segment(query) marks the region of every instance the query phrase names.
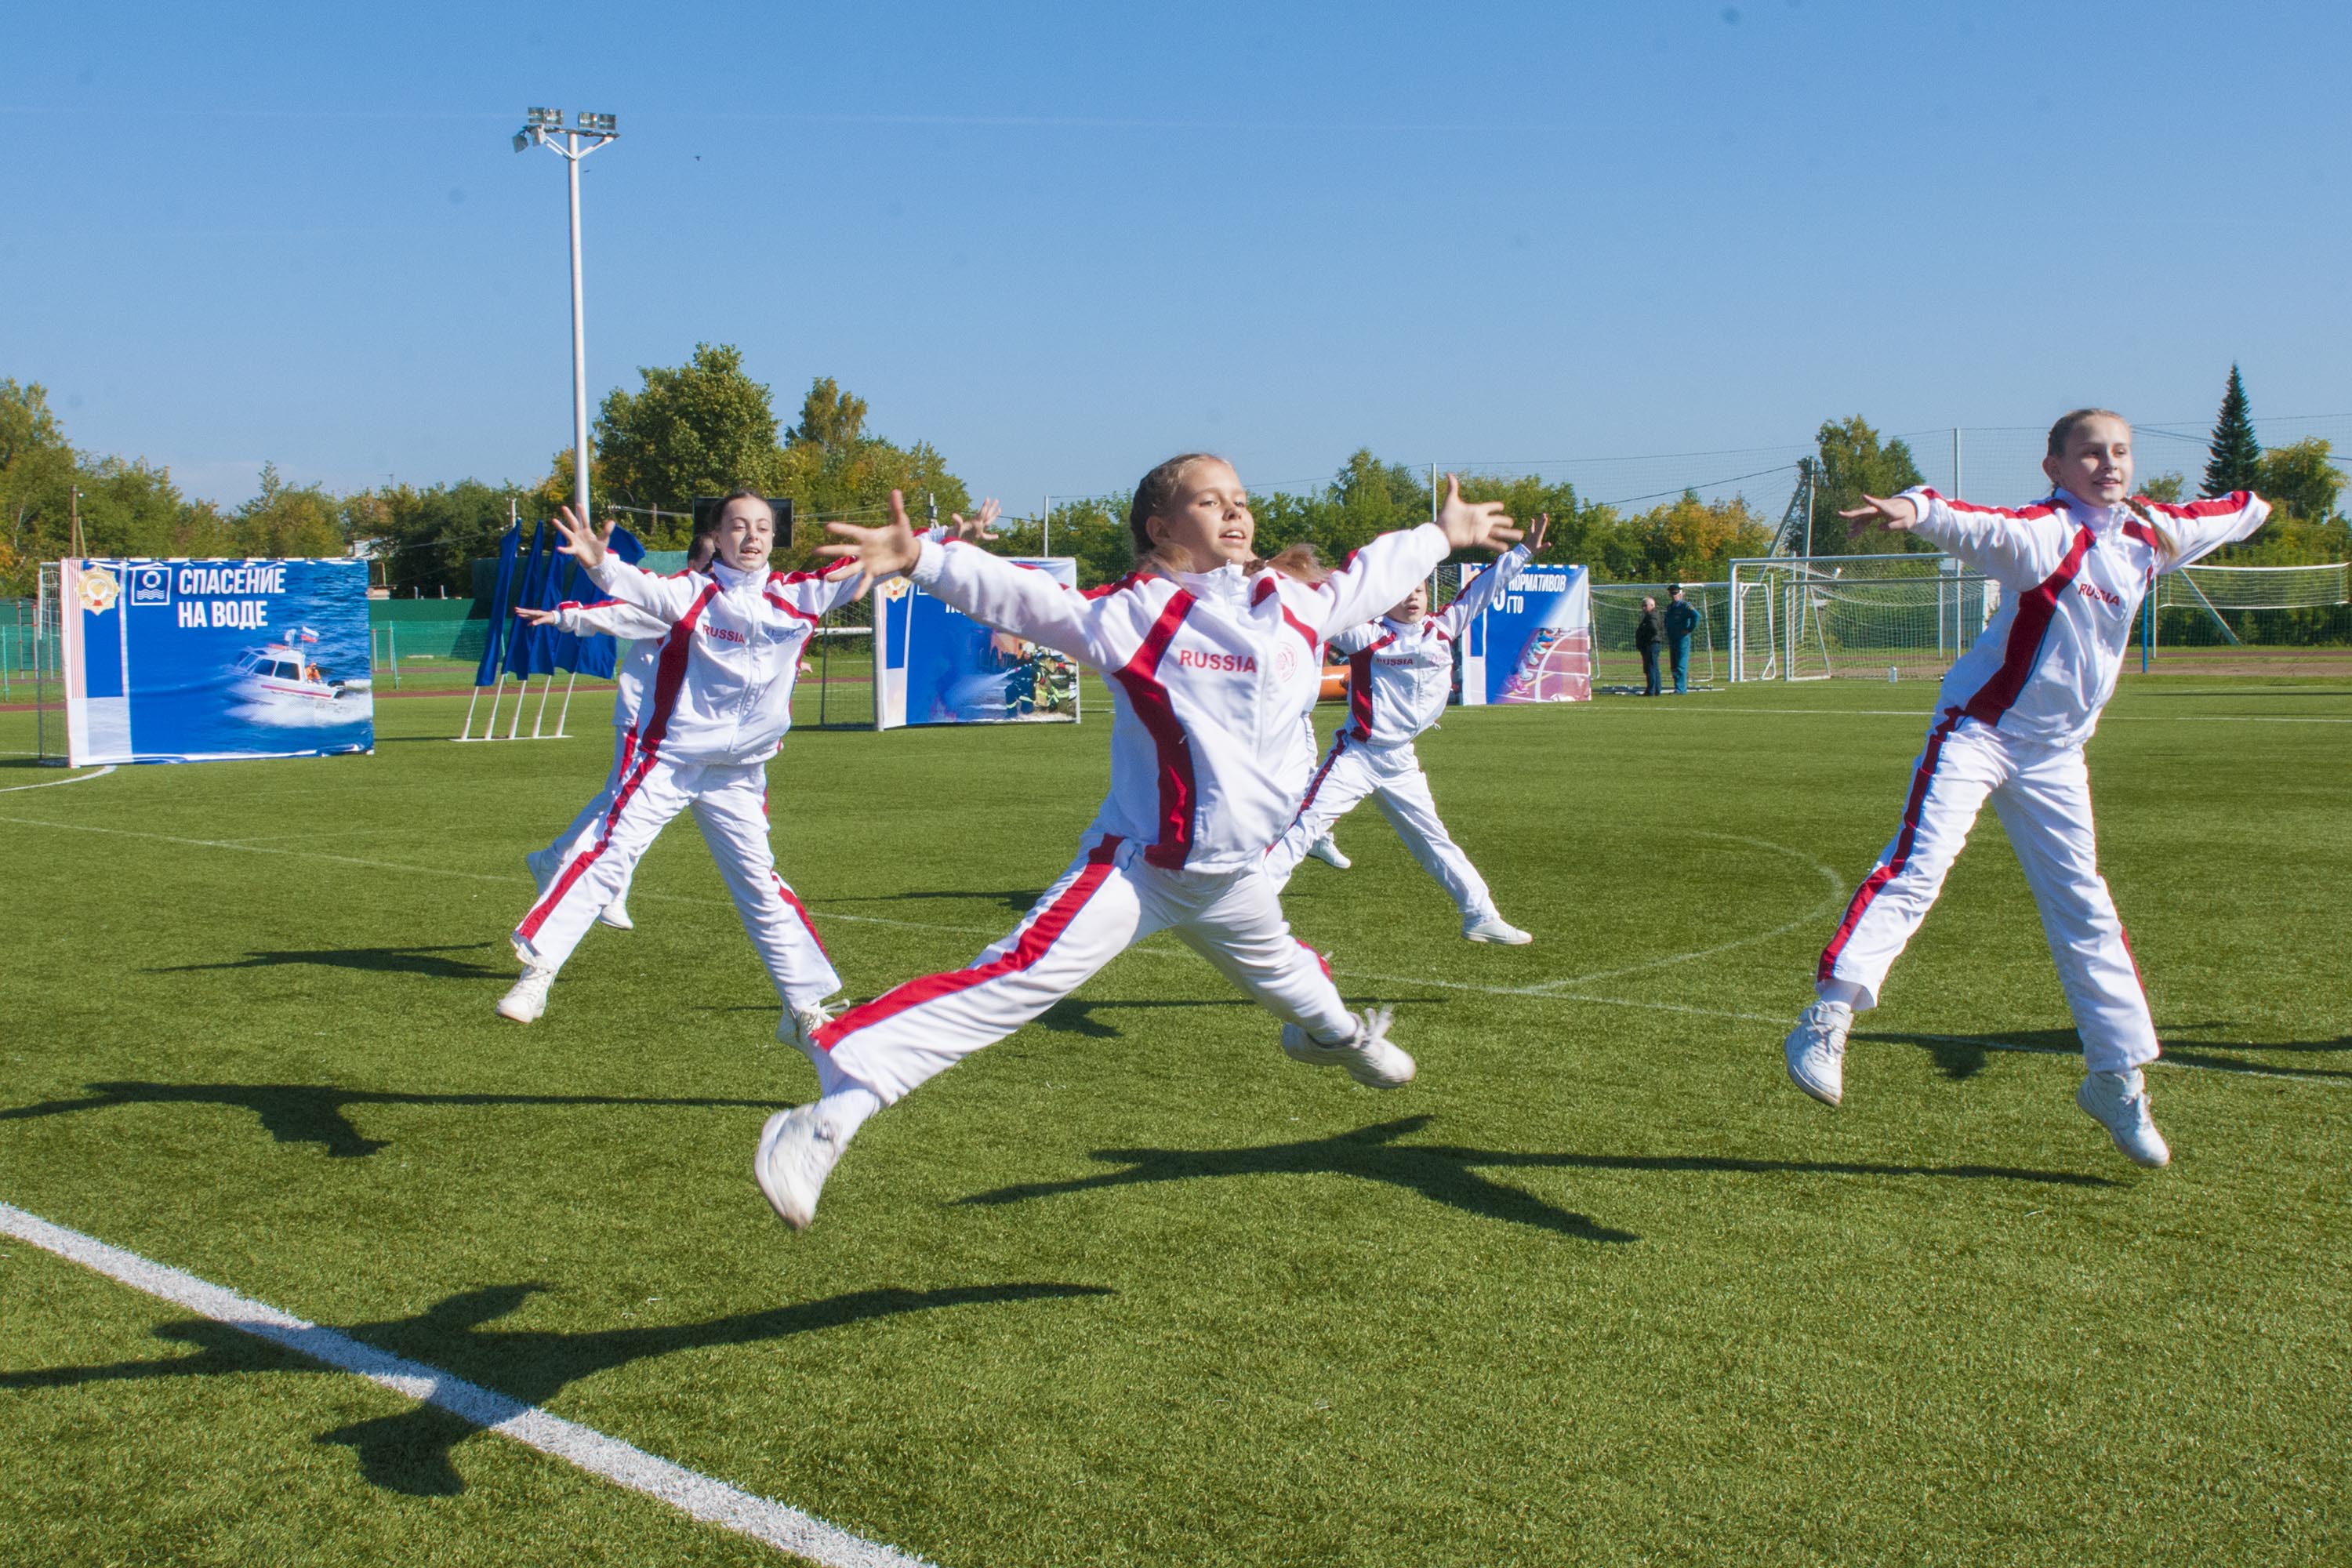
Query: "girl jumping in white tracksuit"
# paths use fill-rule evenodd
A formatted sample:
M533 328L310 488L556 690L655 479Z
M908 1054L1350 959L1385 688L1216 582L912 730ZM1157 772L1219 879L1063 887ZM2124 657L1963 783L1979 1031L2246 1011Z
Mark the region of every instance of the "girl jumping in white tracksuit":
M1453 549L1517 539L1497 505L1465 503L1452 490L1438 521L1377 540L1318 586L1250 566L1255 524L1238 479L1224 461L1194 453L1160 465L1139 487L1129 517L1140 569L1128 579L1083 594L969 545L916 539L896 506L889 529L827 525L852 542L830 547L877 577L907 571L922 588L984 623L1066 653L1105 674L1113 691L1112 785L1075 860L1010 934L962 969L911 981L816 1029L822 1099L770 1118L755 1152L754 1176L781 1218L804 1228L839 1152L866 1116L1036 1016L1134 942L1167 929L1283 1020L1282 1049L1309 1065L1338 1066L1370 1088L1399 1088L1414 1075L1412 1058L1386 1040L1387 1011L1350 1015L1318 956L1291 935L1262 860L1296 806L1276 775L1320 667L1313 652L1327 627L1356 624L1396 598Z
M633 754L636 723L646 692L655 682L662 639L669 634L670 624L631 605L610 599L592 604L566 602L551 611L518 607L515 616L534 625L553 625L560 632L575 637L611 636L632 643L615 668L614 755L604 787L548 847L524 856L540 893L543 896L569 858L590 846L624 783ZM622 931L634 929L625 903L633 866L606 906L597 915L597 922ZM710 534L696 535L687 571L706 574L712 551Z
M500 1016L527 1024L541 1015L555 973L664 826L681 810L690 808L785 1008L777 1036L803 1045L826 1016L821 1003L841 985L803 904L776 873L768 835L765 768L790 726L790 702L801 652L821 615L857 595L858 574L781 573L766 565L774 521L764 500L744 491L723 501L715 531L718 551L709 576L656 577L615 557L566 509L558 522L565 545L604 592L666 624L653 682L637 721L624 737L629 758L619 786L591 843L572 853L512 934L525 973L497 1006Z
M1332 649L1349 658L1350 713L1305 791L1294 821L1268 851L1265 867L1278 888L1286 884L1299 861L1342 815L1370 795L1420 865L1444 888L1461 913L1463 936L1473 941L1517 945L1533 939L1500 917L1486 884L1440 819L1412 742L1441 718L1452 690L1454 642L1540 548L1546 525L1540 521L1533 535L1473 580L1443 613L1428 616L1425 583L1370 624L1348 629L1329 638Z
M1790 1077L1803 1091L1833 1107L1842 1100L1842 1058L1854 1012L1875 1006L1889 968L1926 916L1984 802L1990 796L2032 889L2084 1051L2087 1072L2076 1100L2136 1163L2164 1166L2170 1152L2153 1123L2141 1068L2160 1054L2147 995L2097 858L2084 747L2111 696L2135 617L2153 580L2256 531L2270 508L2249 491L2179 506L2131 499L2131 427L2106 410L2075 410L2051 429L2043 468L2056 488L2048 501L2015 511L1967 505L1922 488L1841 514L1914 531L2001 584L2002 604L1982 637L1946 676L1897 831L1858 890L1817 965L1817 994L1783 1045Z

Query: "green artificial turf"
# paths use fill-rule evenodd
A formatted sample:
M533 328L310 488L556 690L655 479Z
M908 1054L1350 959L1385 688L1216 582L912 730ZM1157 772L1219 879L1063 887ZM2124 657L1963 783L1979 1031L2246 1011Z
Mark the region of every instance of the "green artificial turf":
M1832 682L1545 710L1454 710L1421 747L1441 808L1534 946L1475 947L1373 810L1339 825L1353 871L1304 865L1286 904L1354 999L1391 1004L1421 1078L1386 1096L1284 1059L1272 1024L1167 937L1118 960L1073 999L867 1124L800 1237L774 1222L747 1173L761 1117L814 1091L697 834L678 824L641 868L632 933L593 931L533 1027L493 1018L530 884L520 864L597 787L609 751L598 712L564 742L451 746L463 700L383 700L374 757L141 769L0 800L0 1200L494 1388L940 1563L2299 1563L2351 1559L2347 1123L2352 1091L2342 894L2352 882L2352 690L2338 684L2132 678L2090 750L2105 861L2168 1047L2149 1081L2175 1166L2138 1172L2072 1106L2074 1036L2022 879L1990 813L1852 1052L1845 1107L1830 1112L1786 1084L1777 1047L1839 907L1894 826L1933 689ZM376 1388L216 1328L14 1240L0 1241L0 1536L11 1563L754 1562L766 1551ZM854 997L970 958L1069 859L1108 776L1102 708L1081 727L795 734L770 773L780 868L813 908ZM22 713L0 716L0 788L45 781Z

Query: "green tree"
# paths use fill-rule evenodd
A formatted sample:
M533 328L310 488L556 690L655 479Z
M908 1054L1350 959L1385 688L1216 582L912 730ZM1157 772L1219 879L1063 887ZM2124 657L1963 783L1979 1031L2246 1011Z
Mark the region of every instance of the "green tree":
M2209 497L2223 496L2238 489L2253 488L2262 454L2252 423L2249 404L2238 366L2233 363L2210 445L2210 458L2204 472L2203 493Z
M341 501L319 486L288 486L271 463L264 463L257 494L231 515L232 532L244 555L268 558L334 556L345 553L348 548Z
M826 451L846 450L861 439L868 406L864 399L845 394L832 376L816 378L803 401L801 419L789 435L792 443L812 445Z
M1854 529L1836 514L1859 505L1862 495L1890 496L1924 481L1906 442L1899 438L1885 442L1860 414L1843 421L1825 421L1817 432L1821 470L1813 501L1812 548L1815 554L1896 552L1933 548L1907 533L1867 528Z
M698 344L683 367L640 367L641 388L634 393L617 387L604 399L594 425L592 493L633 505L685 509L696 495L720 494L740 485L767 486L772 482L779 453L776 419L768 385L753 381L743 369L740 352L730 345ZM564 499L569 499L571 454L559 452L556 466Z
M2177 503L2182 500L2186 493L2187 481L2185 476L2175 472L2139 481L2138 494L2150 500L2170 503Z
M2268 450L2257 459L2249 487L2272 503L2276 513L2310 522L2326 522L2335 516L2337 500L2345 483L2344 475L2332 458L2332 444L2325 438L2313 437Z

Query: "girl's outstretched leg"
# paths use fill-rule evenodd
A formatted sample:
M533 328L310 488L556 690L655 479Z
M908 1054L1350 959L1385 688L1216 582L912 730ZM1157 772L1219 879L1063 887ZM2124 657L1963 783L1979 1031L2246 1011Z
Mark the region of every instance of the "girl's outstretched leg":
M1875 1006L1885 974L1927 917L1987 797L2011 771L2007 752L1996 736L1960 718L1956 709L1934 727L1916 762L1900 826L1855 894L1816 968L1817 1000L1804 1010L1784 1042L1784 1058L1790 1080L1810 1096L1833 1107L1842 1101L1844 1045L1854 1014Z
M963 968L908 982L814 1030L822 1099L770 1118L755 1153L754 1176L778 1215L797 1230L810 1224L821 1187L850 1137L866 1117L963 1058L1011 1033L1066 996L1125 948L1169 922L1148 903L1122 862L1133 860L1133 847L1112 836L1085 849L1010 934Z
M1240 988L1285 1022L1280 1039L1286 1055L1310 1065L1341 1067L1368 1088L1397 1088L1411 1080L1416 1068L1411 1056L1386 1041L1387 1009L1375 1009L1360 1016L1349 1012L1321 956L1291 935L1271 879L1243 874L1199 902L1173 929L1179 936Z
M2168 1148L2154 1124L2141 1068L2160 1054L2149 1004L2110 890L2099 871L2086 767L2081 750L2067 747L2031 759L1992 800L2038 904L2046 939L2084 1048L2086 1073L2077 1105L2107 1129L2119 1150L2137 1163L2158 1168L2168 1163Z

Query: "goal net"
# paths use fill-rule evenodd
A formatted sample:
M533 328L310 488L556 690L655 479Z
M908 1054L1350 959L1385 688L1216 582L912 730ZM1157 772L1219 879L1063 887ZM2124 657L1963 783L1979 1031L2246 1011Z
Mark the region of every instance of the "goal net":
M2158 579L2158 644L2199 646L2231 645L2262 647L2343 647L2352 643L2352 563L2286 566L2192 565Z
M1819 679L1838 677L1885 679L1937 679L1974 645L2000 602L1999 584L1939 552L1747 559L1732 562L1728 595L1728 664L1731 681Z
M1644 599L1654 599L1663 618L1673 584L1664 583L1597 583L1591 586L1596 684L1638 688L1646 678L1635 642ZM1723 680L1726 630L1728 621L1729 584L1720 582L1683 582L1686 600L1699 617L1690 639L1688 676L1693 684L1711 684ZM1659 653L1665 679L1671 680L1668 651L1662 643Z

